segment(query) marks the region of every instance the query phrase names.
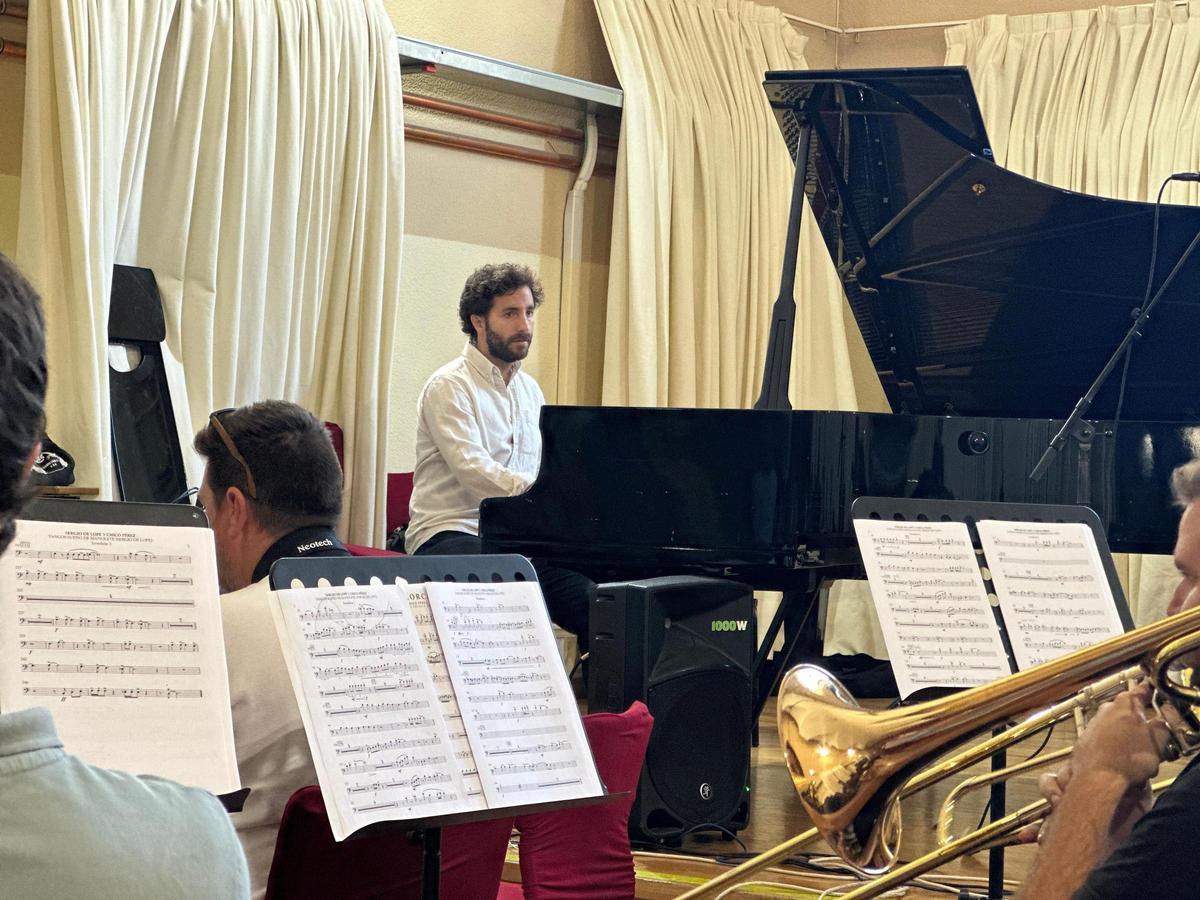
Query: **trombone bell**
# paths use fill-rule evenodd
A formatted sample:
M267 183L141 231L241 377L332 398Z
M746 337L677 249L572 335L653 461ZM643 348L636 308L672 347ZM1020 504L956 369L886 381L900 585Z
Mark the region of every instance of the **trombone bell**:
M791 779L809 815L838 855L865 872L883 872L892 866L898 853L901 830L898 804L888 803L882 815L871 808L866 829L855 821L865 807L875 807L881 799L874 789L893 767L880 766L878 750L871 743L871 717L836 678L817 666L799 665L788 672L780 686L778 709L779 734Z

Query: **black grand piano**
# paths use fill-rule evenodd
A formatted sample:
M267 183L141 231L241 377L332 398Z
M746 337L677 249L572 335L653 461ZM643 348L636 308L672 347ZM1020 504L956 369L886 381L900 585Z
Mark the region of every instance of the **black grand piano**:
M1057 429L1129 329L1146 289L1155 205L1082 195L1030 180L995 165L971 84L964 68L767 73L764 87L797 166L791 232L797 234L802 191L809 199L894 413L877 414L789 410L786 405L795 252L788 253L759 409L651 409L547 406L542 413L543 453L538 479L525 495L483 502L480 530L487 549L547 558L603 579L665 573L716 574L764 588L811 590L825 573L844 574L857 560L849 506L859 495L1089 505L1099 514L1114 551L1170 553L1177 520L1167 488L1170 470L1200 453L1200 255L1184 262L1132 350L1122 392L1121 368L1096 397L1088 425L1064 446L1040 481L1029 477ZM1162 207L1155 284L1161 284L1200 229L1200 209L1167 205Z

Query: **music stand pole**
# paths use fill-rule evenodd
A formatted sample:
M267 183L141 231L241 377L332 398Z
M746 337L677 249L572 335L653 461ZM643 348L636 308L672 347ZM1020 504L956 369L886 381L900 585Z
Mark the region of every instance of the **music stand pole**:
M422 900L439 900L440 892L441 840L441 827L430 827L421 830L423 853L422 880Z
M1186 262L1200 243L1200 233L1197 233L1178 260L1162 284L1141 310L1121 342L1083 396L1079 400L1063 425L1053 438L1029 476L1030 481L1040 481L1054 458L1066 443L1068 437L1073 435L1083 440L1091 439L1091 426L1083 420L1095 397L1119 361L1128 350L1135 339L1141 336L1141 329L1149 317L1150 312L1162 297Z

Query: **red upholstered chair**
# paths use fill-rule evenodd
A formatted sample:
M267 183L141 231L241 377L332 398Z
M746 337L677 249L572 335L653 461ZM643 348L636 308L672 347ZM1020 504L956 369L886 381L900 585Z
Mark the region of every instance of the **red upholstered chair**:
M318 786L308 786L294 793L285 807L265 895L268 900L375 900L420 897L422 850L406 833L398 831L339 842L334 841ZM502 819L443 828L441 896L445 900L492 900L496 897L513 820L511 816Z
M321 898L338 897L344 900L372 900L385 897L416 897L420 895L422 849L403 832L381 834L340 843L334 841L319 788L310 785L293 793L284 810L265 895L268 900L317 900Z
M408 524L410 520L409 504L413 490L413 472L402 472L400 473L388 473L387 477L386 500L386 524L387 534L391 535L395 529Z
M337 423L325 422L324 425L329 434L340 467L344 470L344 434L342 428Z
M402 556L405 554L397 553L392 551L347 543L344 545L351 556L381 557L396 556Z
M521 889L519 893L506 884L498 896L503 900L522 897L526 900L609 900L635 897L635 875L628 833L628 821L654 719L640 700L622 714L600 713L584 716L583 723L600 776L610 792L629 792L629 797L616 803L520 816L515 820L520 836Z

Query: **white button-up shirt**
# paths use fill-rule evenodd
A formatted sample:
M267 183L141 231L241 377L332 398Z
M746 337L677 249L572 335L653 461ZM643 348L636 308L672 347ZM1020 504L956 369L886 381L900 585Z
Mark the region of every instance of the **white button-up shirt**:
M406 532L406 549L410 554L435 533L449 530L478 535L479 505L484 498L515 495L525 490L537 475L542 442L537 420L545 397L534 379L517 368L507 385L500 370L468 340L461 356L433 373L419 396L414 485L410 503L410 523Z

